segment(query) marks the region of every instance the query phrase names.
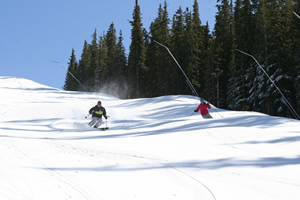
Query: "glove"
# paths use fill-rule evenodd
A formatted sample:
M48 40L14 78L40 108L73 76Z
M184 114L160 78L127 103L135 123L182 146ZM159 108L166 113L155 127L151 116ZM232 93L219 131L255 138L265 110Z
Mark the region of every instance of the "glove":
M209 103L205 103L208 105L209 105Z
M196 110L194 110L194 112L199 112Z
M109 117L105 116L104 115L105 119L106 119Z

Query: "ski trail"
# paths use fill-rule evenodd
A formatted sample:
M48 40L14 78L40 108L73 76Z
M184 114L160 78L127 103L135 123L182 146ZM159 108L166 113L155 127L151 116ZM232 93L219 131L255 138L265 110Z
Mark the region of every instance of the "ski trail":
M51 166L55 166L52 162L47 159L47 157L43 156L42 151L38 150L34 147L26 145L26 141L31 139L22 139L22 149L17 144L19 139L13 139L9 138L10 142L9 148L10 150L10 156L13 152L13 157L18 157L18 163L12 163L15 173L15 178L9 177L8 181L13 189L9 192L15 193L22 197L21 199L61 199L62 197L67 198L91 199L102 199L97 195L87 186L83 183L70 175L66 173L63 174L55 170L51 170ZM44 180L44 182L35 181L34 177L30 177L26 176L26 174L30 175L32 170L35 171L36 176L41 176L44 178L38 178ZM34 190L36 184L41 184L45 185L45 190L39 191ZM56 183L57 187L56 190L53 186L52 182ZM11 196L4 193L1 195ZM18 177L22 177L21 181ZM49 193L49 192L53 190L53 193ZM23 164L26 163L26 166ZM40 169L44 169L41 171Z
M146 157L140 156L134 156L134 158L146 160L156 163L158 163L163 166L167 168L169 170L173 170L172 174L177 177L180 178L181 181L188 184L192 187L193 187L195 192L199 194L197 195L200 199L211 200L216 200L216 198L214 194L209 187L204 184L203 182L196 178L190 175L177 167L174 167L174 166L170 164L166 164L167 161L165 159L164 161L162 160Z
M175 167L166 160L158 159L151 157L141 155L141 153L119 153L123 150L116 151L108 150L103 149L102 154L107 154L111 156L117 157L119 158L132 160L137 163L138 166L145 166L145 169L139 169L141 170L145 170L149 168L161 168L160 172L163 176L167 176L171 179L178 183L181 187L186 188L198 198L196 199L217 200L214 194L208 186L204 183L198 179L190 175L186 171L182 170L177 167ZM122 168L120 165L121 169L119 170L126 170L130 171L135 166L129 166L126 168Z
M17 152L12 143L10 139L2 137L0 140L0 161L2 166L2 170L0 176L0 195L1 199L35 199L34 190L31 186L29 182L24 176L23 170L18 167L22 165L22 156ZM11 160L9 156L12 154L18 159ZM14 173L9 173L10 171L14 171Z

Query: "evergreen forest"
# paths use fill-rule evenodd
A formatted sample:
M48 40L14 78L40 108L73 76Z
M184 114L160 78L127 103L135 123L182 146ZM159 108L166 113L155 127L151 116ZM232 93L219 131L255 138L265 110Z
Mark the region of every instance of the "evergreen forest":
M84 41L81 57L77 60L73 48L68 65L68 72L65 81L64 90L73 91L95 91L110 94L123 99L156 97L166 95L193 95L185 77L166 49L156 43L157 41L169 48L187 76L200 97L220 108L245 111L257 111L271 115L297 118L297 113L300 113L300 17L300 0L217 0L217 12L215 18L215 24L212 30L207 23L201 23L198 0L195 0L192 8L180 8L171 16L168 12L168 6L167 1L158 6L157 16L148 28L143 27L140 6L136 0L131 22L127 25L131 26L131 42L128 55L126 54L121 30L118 34L113 23L109 26L107 31L98 36L96 28L92 36L91 42ZM296 113L291 112L291 108L295 109Z

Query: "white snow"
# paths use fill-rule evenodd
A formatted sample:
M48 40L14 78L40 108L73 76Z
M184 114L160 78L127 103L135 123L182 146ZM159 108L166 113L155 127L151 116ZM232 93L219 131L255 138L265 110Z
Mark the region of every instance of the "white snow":
M214 107L210 112L214 119L203 120L199 114L192 114L200 101L195 97L179 95L145 99L121 100L104 94L77 92L68 92L45 86L26 79L11 77L0 77L0 200L19 200L87 199L122 200L166 200L170 199L191 200L195 199L208 200L300 200L300 123L296 120L270 116L254 112L239 112L218 109ZM86 126L90 118L85 119L89 110L100 99L110 117L107 122L110 129L106 131L95 130Z

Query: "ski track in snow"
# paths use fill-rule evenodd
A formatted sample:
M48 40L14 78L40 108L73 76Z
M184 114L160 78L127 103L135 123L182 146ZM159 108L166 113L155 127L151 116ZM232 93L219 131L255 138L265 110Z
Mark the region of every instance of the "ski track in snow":
M145 162L150 164L148 165L157 165L157 164L161 165L161 167L165 168L163 175L168 174L173 180L175 176L175 178L180 180L181 184L186 185L190 185L189 187L193 188L196 195L198 193L197 197L198 196L210 200L210 199L214 200L216 199L213 193L206 185L196 178L193 177L186 172L183 171L169 164L168 163L167 165L168 161L143 156L139 153L131 154L125 154L118 152L106 152L105 154L113 155L116 156L137 161L142 161L141 163ZM85 130L92 131L94 130L85 124L87 123L70 122L62 120L62 121L55 122L51 124L51 127L55 129L68 130ZM153 121L158 122L158 119ZM129 127L127 123L126 127ZM101 152L102 154L105 152ZM130 167L129 169L126 170L130 170Z
M78 145L74 146L70 146L70 144L63 142L59 141L59 149L65 148L69 149L73 149L74 153L81 154L77 152L84 152L85 156L88 156L85 154L101 155L105 157L113 158L110 163L109 168L115 168L115 170L130 171L134 170L134 166L139 165L145 166L145 170L150 167L157 168L162 168L165 170L160 170L158 177L165 176L169 177L169 179L176 180L179 184L185 188L189 188L192 193L199 198L204 198L208 200L214 200L215 198L211 190L203 183L197 179L193 177L187 173L170 165L168 161L144 156L137 152L132 154L133 153L122 153L122 151L115 151L110 150L106 151L105 148L102 148L101 151L97 151L97 146L91 146L88 148L85 146ZM126 168L119 168L118 163L119 160L130 160L135 164ZM65 169L47 168L45 169L53 171L59 170L58 171ZM57 141L56 143L53 143L54 147L58 145ZM47 166L55 166L49 163ZM69 150L64 150L67 152L72 152ZM157 181L159 183L159 177Z
M120 159L122 160L126 159L133 160L136 165L146 165L152 167L165 168L160 172L161 176L166 176L173 180L176 179L179 184L190 189L194 195L199 197L207 197L204 199L215 199L211 192L203 183L184 172L165 163L161 160L146 157L139 154L126 154L118 152L107 151L101 150L99 153L96 146L87 148L84 144L83 146L77 144L76 147L65 142L59 141L47 140L47 145L49 145L49 149L66 152L68 154L73 151L73 154L79 154L83 152L85 156L89 156L85 154L97 154L106 155L109 157L114 157L118 160L112 160L115 162ZM22 144L22 149L15 145L10 145L9 149L14 149L15 153L14 155L18 155L20 162L17 164L26 163L35 166L40 166L36 168L44 170L48 173L44 175L44 179L58 181L59 185L59 188L70 191L69 198L76 196L76 198L83 199L101 199L98 195L91 196L91 194L97 193L80 181L71 176L66 173L59 173L65 169L56 167L51 167L56 165L40 153L35 150L35 147ZM33 187L27 180L26 184L30 192ZM31 199L35 199L32 191L31 196L27 193L26 198ZM26 138L26 137L19 140L32 140L35 138ZM131 171L130 167L119 170ZM112 167L110 164L109 168L112 168L118 164L113 163ZM20 191L16 193L24 193L24 191ZM22 177L21 171L18 176ZM25 165L21 168L27 168ZM157 166L158 163L161 166Z
M35 186L31 184L30 178L28 177L23 178L24 174L21 173L27 168L30 169L29 165L30 166L39 166L45 169L46 173L42 172L42 173L35 170L37 174L42 176L45 181L40 183L47 185L48 182L57 182L57 189L70 191L73 196L80 199L101 199L98 197L92 195L93 191L91 190L79 181L68 175L59 173L58 171L52 170L47 166L54 166L47 158L47 156L43 155L38 151L36 151L35 147L22 144L22 149L16 145L14 145L14 142L10 142L9 149L14 151L14 155L18 156L18 163L16 163L22 170L14 170L14 173L16 173L16 177L20 177L30 192L31 193L21 197L24 199L36 199L34 193L36 191ZM20 194L24 193L24 189L19 191L15 186L17 184L11 183L17 189L15 193ZM70 195L64 198L73 198ZM50 199L52 198L46 197L42 197L46 199ZM25 166L24 163L28 163ZM34 179L36 177L30 177ZM40 199L40 197L37 198Z

